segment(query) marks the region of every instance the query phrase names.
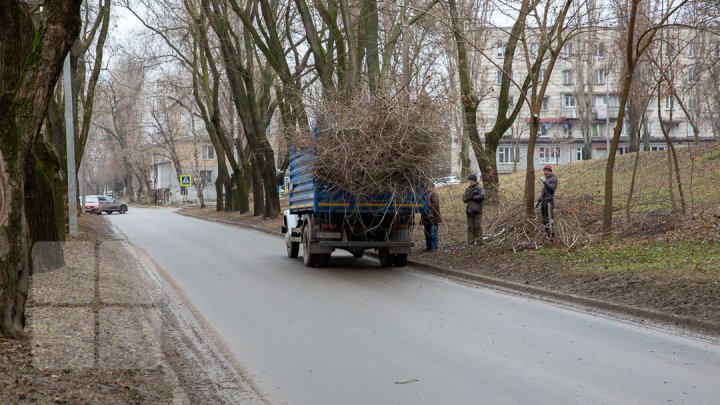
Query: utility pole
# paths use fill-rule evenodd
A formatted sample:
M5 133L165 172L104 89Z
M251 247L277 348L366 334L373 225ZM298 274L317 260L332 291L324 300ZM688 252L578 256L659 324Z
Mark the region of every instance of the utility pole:
M70 237L78 237L78 229L77 206L78 201L77 190L77 183L75 167L74 125L73 105L70 58L69 51L64 61L63 86L65 102L66 144L68 187L68 209Z

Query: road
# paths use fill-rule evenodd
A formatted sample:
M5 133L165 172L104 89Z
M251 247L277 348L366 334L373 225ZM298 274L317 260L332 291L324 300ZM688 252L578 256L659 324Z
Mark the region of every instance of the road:
M272 404L402 404L475 403L592 404L596 403L639 404L677 403L703 404L720 403L720 346L707 342L583 312L550 303L459 283L413 271L379 268L375 260L333 255L330 268L304 268L301 258L287 259L283 240L263 233L181 216L168 209L145 209L132 207L127 215L105 215L134 245L144 250L171 278L223 340Z

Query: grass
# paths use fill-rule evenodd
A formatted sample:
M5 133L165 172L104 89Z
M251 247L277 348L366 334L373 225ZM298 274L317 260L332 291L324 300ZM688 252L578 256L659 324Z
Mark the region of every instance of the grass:
M599 245L570 252L554 249L546 249L536 252L528 252L524 254L536 254L548 260L564 260L571 264L573 271L587 273L644 273L661 277L683 277L696 279L713 280L720 280L720 243L703 241L697 243L690 241L669 242L654 240L649 240L632 243L617 243L610 245Z

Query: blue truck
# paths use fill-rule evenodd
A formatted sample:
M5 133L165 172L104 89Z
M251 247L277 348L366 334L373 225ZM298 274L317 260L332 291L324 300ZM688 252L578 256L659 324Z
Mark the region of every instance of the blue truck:
M356 258L363 257L366 250L376 250L381 266L404 266L412 246L411 233L415 214L427 212L428 206L425 192L398 194L389 192L370 195L353 195L328 182L322 180L315 175L314 164L316 156L314 147L295 153L290 150L289 173L289 209L285 210L283 227L288 257L295 258L299 256L299 248L302 243L304 264L309 267L324 267L329 265L331 254L337 249L347 250Z

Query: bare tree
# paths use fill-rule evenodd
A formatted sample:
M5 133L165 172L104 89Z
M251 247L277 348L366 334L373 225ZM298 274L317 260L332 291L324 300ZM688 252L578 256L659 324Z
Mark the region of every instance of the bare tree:
M610 238L612 231L613 209L613 193L614 165L625 116L625 111L632 83L632 79L639 60L652 43L656 34L687 0L682 0L677 3L671 2L666 12L661 10L656 22L639 20L639 14L642 4L641 0L630 0L625 4L619 4L618 9L620 13L620 18L627 18L627 37L624 49L625 53L624 62L623 81L621 86L618 118L614 129L607 162L605 176L604 208L602 232L604 238Z
M112 72L112 77L104 83L102 94L106 109L98 112L92 122L98 127L103 130L105 134L116 141L117 151L121 164L121 170L125 192L130 202L134 202L133 173L132 163L134 146L138 144L141 133L140 129L142 120L141 96L146 76L147 68L131 58L125 57L115 68Z
M273 150L268 141L266 131L275 106L270 103L272 79L272 70L269 64L257 65L254 42L248 32L237 33L233 29L226 8L222 7L217 0L203 0L203 9L215 34L218 38L227 76L230 84L237 113L242 123L242 128L249 145L253 174L254 200L255 215L262 215L266 217L276 217L280 212L279 194L276 185L276 169ZM256 81L256 76L261 79Z
M554 2L550 0L541 8L545 11L541 13L537 11L536 5L532 8L538 28L536 32L538 43L537 49L534 56L527 45L526 32L521 32L524 48L526 67L530 83L529 88L529 93L526 97L530 108L530 123L528 144L527 163L524 192L525 212L527 217L533 218L535 214L534 208L535 202L535 185L534 152L540 126L542 105L551 74L567 40L566 25L570 17L572 1L568 0L561 2L557 7L557 14L550 12L556 8ZM545 64L544 75L540 74L542 65Z
M181 159L176 146L176 140L182 137L181 127L182 119L180 109L181 104L175 99L171 102L167 97L159 97L154 100L150 107L150 113L151 121L149 125L152 131L149 135L152 139L156 154L170 161L175 171L178 184L180 184L180 177L184 172ZM180 191L184 199L187 191L183 186Z

